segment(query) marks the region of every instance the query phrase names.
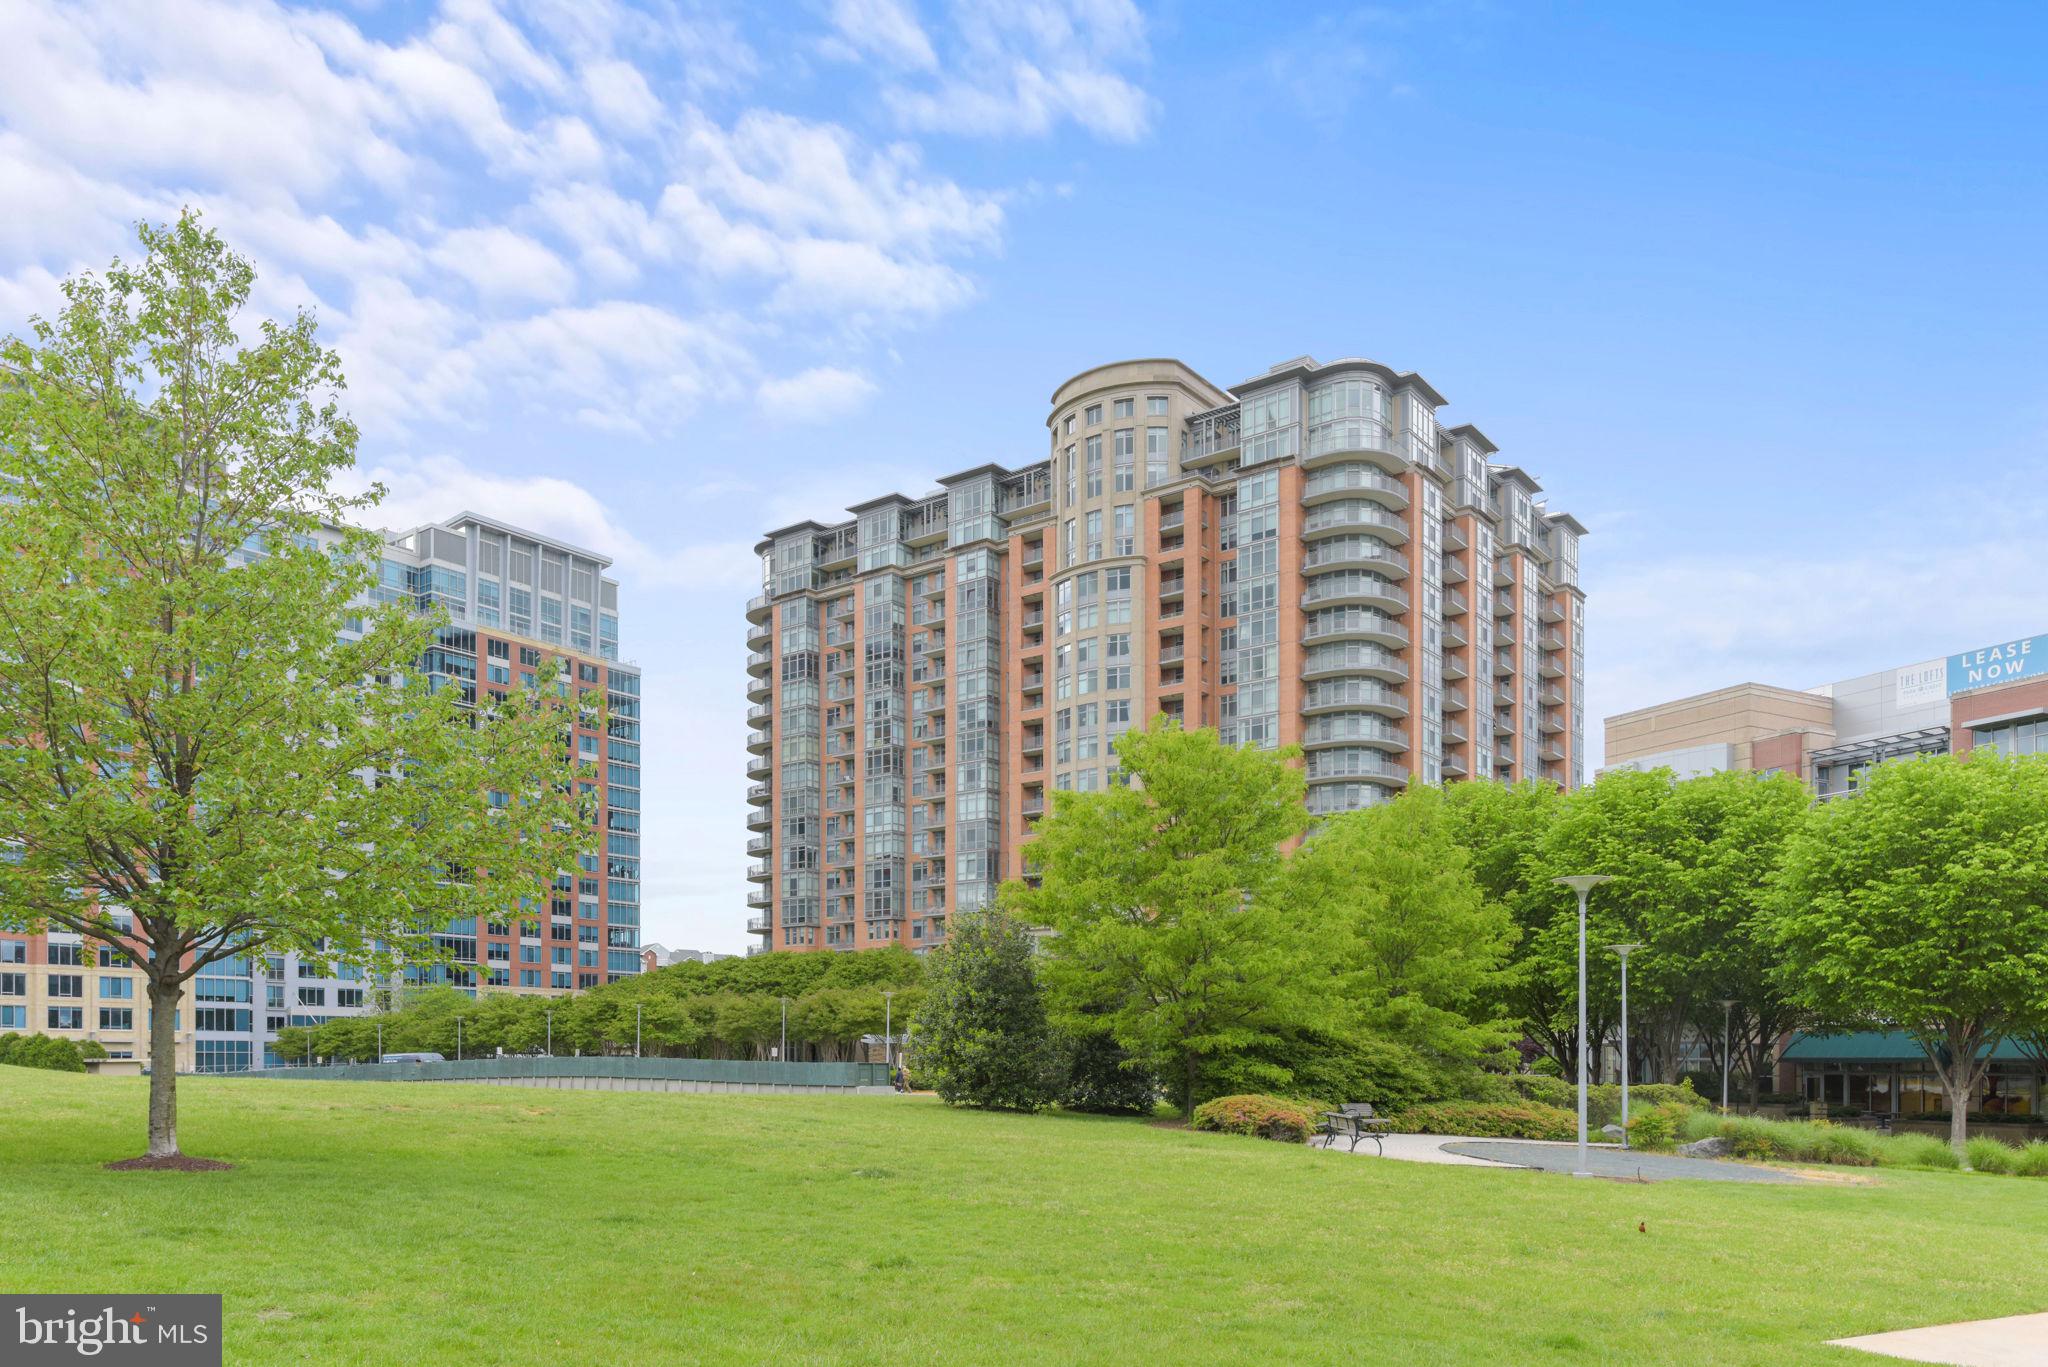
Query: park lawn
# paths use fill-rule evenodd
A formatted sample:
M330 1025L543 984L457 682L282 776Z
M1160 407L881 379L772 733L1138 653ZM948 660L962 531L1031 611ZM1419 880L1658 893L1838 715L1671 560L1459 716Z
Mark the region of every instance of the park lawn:
M1645 1186L1513 1171L1406 1164L1117 1120L955 1113L928 1099L562 1092L454 1084L330 1083L201 1078L180 1081L185 1150L236 1162L230 1173L105 1173L99 1164L140 1151L145 1083L0 1067L0 1291L223 1292L228 1362L427 1363L1371 1361L1401 1363L1867 1363L1873 1359L1820 1346L1827 1337L2048 1309L2048 1180L1890 1171L1812 1187L1677 1182Z

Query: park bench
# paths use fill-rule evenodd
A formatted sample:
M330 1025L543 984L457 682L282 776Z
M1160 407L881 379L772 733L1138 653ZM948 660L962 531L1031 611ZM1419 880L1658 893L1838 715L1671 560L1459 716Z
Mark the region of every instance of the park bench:
M1323 1113L1316 1133L1326 1137L1325 1147L1333 1146L1337 1139L1345 1138L1352 1152L1361 1140L1371 1140L1380 1156L1384 1155L1382 1132L1390 1122L1378 1116L1370 1103L1349 1103L1337 1111Z

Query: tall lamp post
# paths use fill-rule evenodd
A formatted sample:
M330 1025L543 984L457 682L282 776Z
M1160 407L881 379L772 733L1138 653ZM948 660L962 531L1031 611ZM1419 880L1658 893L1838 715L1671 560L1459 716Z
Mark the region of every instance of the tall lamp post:
M1631 952L1646 947L1640 943L1609 945L1610 950L1618 955L1621 963L1620 992L1621 1025L1620 1034L1621 1069L1621 1125L1623 1132L1623 1147L1628 1149L1629 1101L1630 1073L1628 1039L1628 959Z
M1578 907L1577 972L1578 1002L1578 1030L1577 1160L1574 1176L1590 1176L1587 1166L1587 1137L1589 1052L1586 991L1587 975L1586 950L1587 897L1591 889L1612 880L1612 876L1587 874L1557 877L1552 881L1575 890Z
M1723 1115L1727 1114L1729 1107L1729 1080L1732 1063L1732 1007L1738 1003L1732 999L1721 999L1719 1003L1724 1009L1723 1085L1722 1086L1721 1108Z
M552 1058L552 1009L545 1009L544 1014L546 1021L546 1055Z
M376 1031L377 1051L377 1061L381 1064L384 1060L384 1052L382 1046L382 1025L379 1021L375 1027Z
M893 1043L892 1024L893 990L885 990L882 994L885 1000L885 1067L893 1068Z
M462 1061L463 1048L462 1039L462 1017L458 1014L455 1018L458 1061Z

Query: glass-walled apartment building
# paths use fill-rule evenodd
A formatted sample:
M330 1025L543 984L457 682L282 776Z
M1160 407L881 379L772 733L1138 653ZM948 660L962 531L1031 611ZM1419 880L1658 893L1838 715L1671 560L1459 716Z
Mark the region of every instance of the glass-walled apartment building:
M1584 769L1584 600L1578 582L1579 523L1542 502L1540 487L1474 427L1441 424L1442 395L1421 378L1368 361L1297 359L1224 391L1173 359L1118 362L1078 374L1052 395L1045 460L1015 470L988 464L945 477L924 497L885 496L853 508L847 522L785 526L761 541L765 591L749 603L750 929L763 949L940 944L949 911L985 904L1001 879L1024 873L1023 850L1052 790L1094 791L1115 780L1115 737L1157 714L1218 729L1230 743L1304 748L1311 809L1326 814L1379 802L1412 781L1530 778L1575 787Z
M545 661L562 659L569 688L605 696L608 726L575 726L570 744L595 766L603 823L600 851L558 882L546 907L509 905L499 921L456 921L436 936L458 966L407 972L409 983L449 983L463 990L563 994L640 972L640 671L619 658L618 584L606 575L608 557L468 512L403 534L388 533L373 601L446 608L449 618L421 664L438 686L459 689L467 702L534 683ZM373 1008L378 992L354 970L309 956L260 954L213 964L190 982L178 1024L180 1068L221 1073L277 1065L276 1036L285 1026L310 1026ZM115 1057L147 1058L148 1007L141 975L110 950L53 930L45 935L0 937L0 1027L99 1042Z

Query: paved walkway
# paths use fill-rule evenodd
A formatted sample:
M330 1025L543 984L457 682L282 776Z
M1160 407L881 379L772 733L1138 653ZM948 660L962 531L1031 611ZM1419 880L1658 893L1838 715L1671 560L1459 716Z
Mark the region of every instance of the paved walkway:
M1516 1141L1448 1136L1389 1134L1383 1137L1386 1158L1405 1161L1492 1167L1513 1167L1568 1173L1576 1170L1576 1144L1541 1141ZM1681 1179L1755 1183L1794 1184L1809 1180L1791 1173L1744 1164L1623 1150L1613 1145L1589 1145L1587 1170L1600 1177L1649 1181ZM1375 1157L1370 1141L1364 1141L1356 1152Z
M1809 1180L1793 1173L1747 1164L1621 1149L1614 1146L1588 1146L1587 1171L1598 1177L1648 1181L1679 1179L1776 1184L1800 1184ZM1524 1141L1474 1140L1454 1141L1447 1146L1451 1153L1549 1171L1571 1173L1577 1169L1576 1144Z
M1446 1151L1443 1146L1456 1141L1440 1136L1405 1134L1387 1134L1382 1137L1385 1158L1407 1161L1448 1165L1495 1167L1503 1165L1482 1158L1466 1156ZM1363 1140L1355 1151L1367 1157L1377 1156L1370 1140ZM1334 1146L1340 1153L1348 1151L1343 1143ZM1329 1147L1321 1141L1314 1141L1320 1146Z
M1838 1339L1831 1344L1898 1359L1921 1362L1949 1364L1953 1367L2038 1367L2048 1360L2048 1314L2032 1314Z

